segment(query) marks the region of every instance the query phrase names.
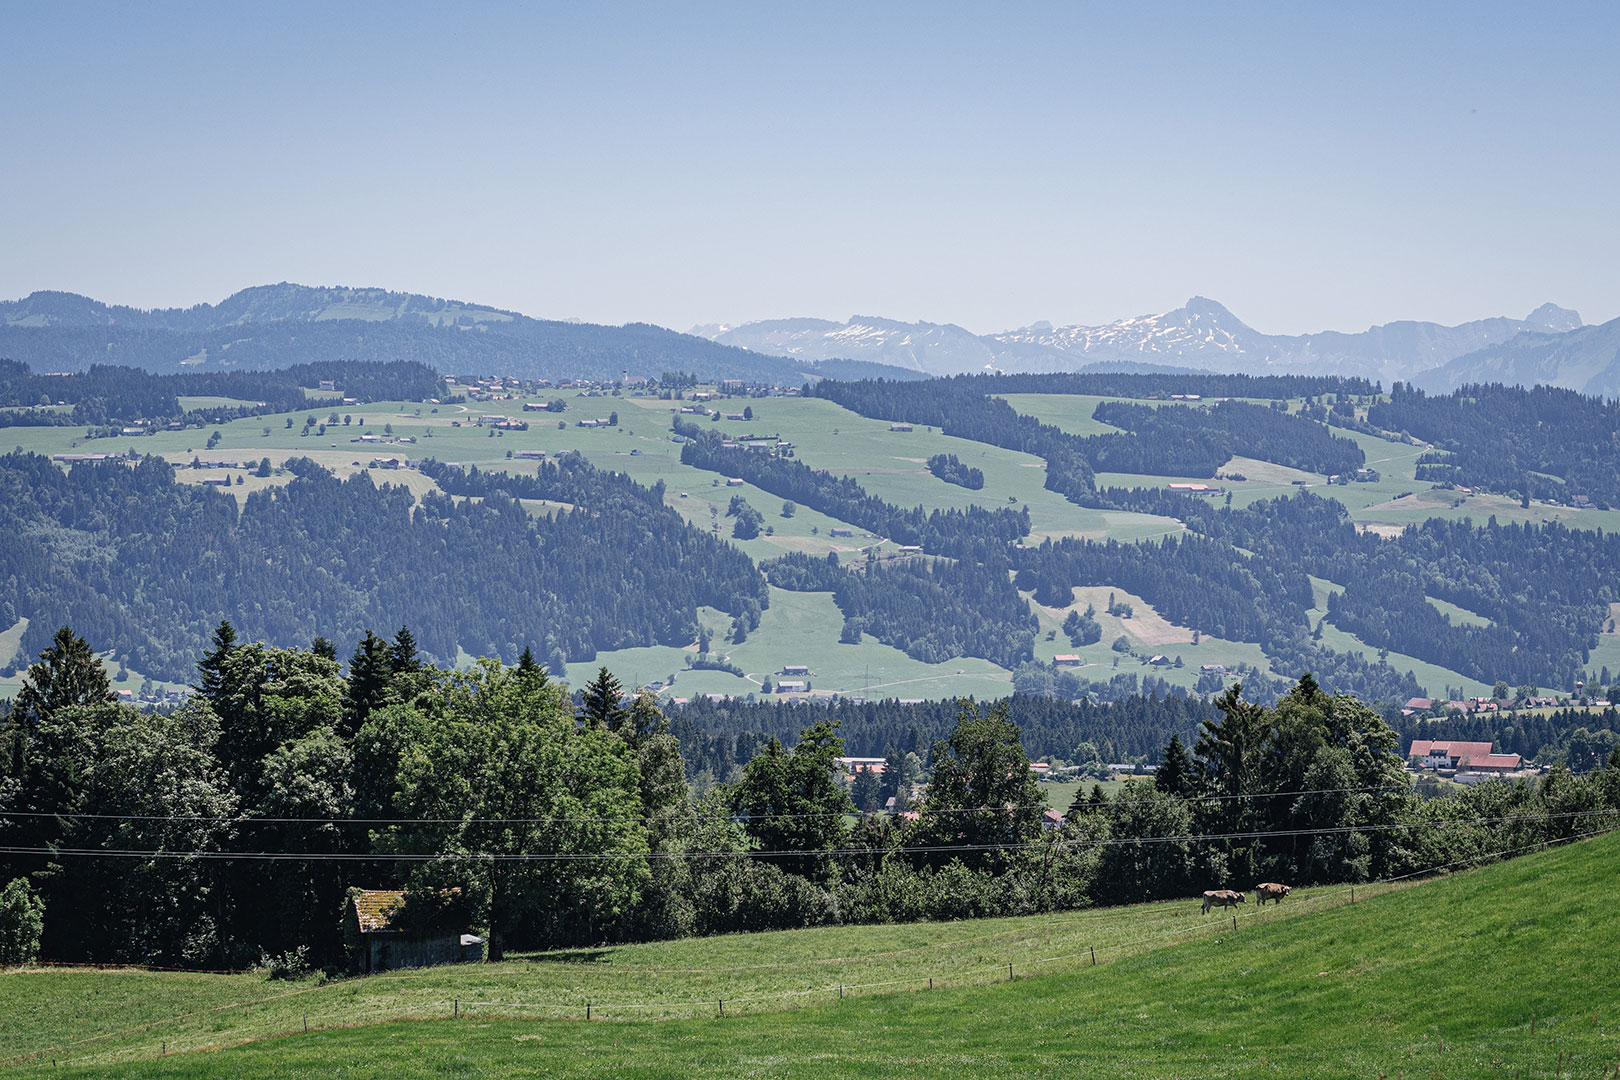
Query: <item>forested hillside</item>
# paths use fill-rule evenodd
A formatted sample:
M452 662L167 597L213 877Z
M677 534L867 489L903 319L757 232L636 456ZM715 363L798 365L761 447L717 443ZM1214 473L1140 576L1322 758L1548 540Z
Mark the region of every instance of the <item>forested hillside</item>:
M1403 431L1431 443L1440 451L1421 459L1418 479L1452 483L1532 499L1564 503L1580 498L1604 508L1620 506L1620 402L1547 386L1527 388L1497 384L1464 387L1447 396L1432 396L1397 382L1387 402L1376 403L1368 412L1369 422L1389 430Z
M550 664L593 658L597 650L658 643L684 647L698 636L696 608L705 604L744 617L769 603L763 578L743 553L684 522L662 504L662 493L572 459L546 464L530 477L490 476L440 467L437 474L458 497L432 493L418 501L404 487L377 486L367 471L342 482L315 463L294 461L292 482L247 496L239 514L236 499L215 489L176 482L171 464L151 456L132 468L120 463L81 463L66 472L38 454L0 456L0 620L32 619L22 648L37 653L58 625L71 622L142 672L184 681L213 624L229 617L247 634L283 647L307 643L323 631L347 647L367 629L409 623L431 656L453 661L458 649L513 660L528 646ZM536 517L524 510L520 498L545 498L574 506L569 512Z

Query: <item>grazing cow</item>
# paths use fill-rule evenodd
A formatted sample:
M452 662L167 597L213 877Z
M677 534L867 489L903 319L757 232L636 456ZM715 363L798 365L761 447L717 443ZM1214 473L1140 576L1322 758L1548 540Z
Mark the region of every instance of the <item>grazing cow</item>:
M1291 892L1291 886L1268 882L1257 885L1255 890L1258 895L1260 907L1264 905L1268 899L1280 904L1281 900Z
M1208 890L1203 893L1202 913L1207 914L1212 907L1233 907L1246 901L1243 893L1225 889L1219 890Z

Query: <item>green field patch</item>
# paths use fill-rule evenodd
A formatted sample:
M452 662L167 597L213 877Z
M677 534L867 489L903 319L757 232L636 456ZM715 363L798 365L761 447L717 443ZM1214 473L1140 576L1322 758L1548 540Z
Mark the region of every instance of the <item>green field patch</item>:
M1613 835L1408 887L1366 886L1295 892L1283 905L1203 918L1194 900L1007 920L798 931L543 955L497 965L426 969L316 987L270 990L261 977L46 971L13 973L0 980L12 1054L32 1056L19 1075L176 1076L257 1075L492 1076L539 1072L555 1077L733 1075L804 1077L1118 1076L1132 1078L1565 1075L1599 1077L1611 1072L1620 1031L1620 921L1611 917L1610 887L1620 839ZM211 1053L171 1053L274 1035L295 1036ZM1493 965L1459 963L1458 952L1489 947ZM378 1023L400 1017L438 1017L424 1023Z
M1050 424L1069 434L1085 437L1094 435L1119 433L1121 429L1094 419L1093 414L1100 403L1128 399L1091 395L1063 394L999 394L1018 414L1033 416L1043 423ZM1136 402L1140 404L1154 404L1151 402Z
M964 657L938 664L923 663L867 635L859 645L838 642L844 620L829 593L802 593L770 588L770 607L762 614L761 625L742 644L728 644L729 616L705 610L702 620L715 632L710 652L723 656L747 673L744 679L721 671L683 669L689 650L667 646L601 652L594 661L569 665L569 683L582 686L604 664L626 685L637 685L678 675L671 695L688 698L712 693L736 696L758 693L765 676L776 682L784 665L809 665L812 694L822 696L834 693L881 698L935 699L962 696L997 698L1011 694L1010 672L986 660Z
M1488 696L1493 690L1492 684L1468 677L1460 673L1400 652L1388 651L1385 658L1390 665L1400 671L1410 671L1429 697L1442 696L1446 687L1460 688L1466 696ZM1327 594L1342 591L1342 587L1334 583L1312 576L1311 581L1316 604L1307 613L1312 625L1321 629L1320 644L1339 652L1360 654L1370 663L1377 663L1379 650L1325 620Z
M1021 593L1037 617L1039 628L1034 649L1036 659L1048 664L1059 654L1079 655L1080 666L1065 668L1086 680L1105 683L1117 674L1134 674L1164 679L1169 684L1191 690L1195 687L1203 665L1233 668L1247 664L1268 671L1271 663L1257 644L1232 641L1200 633L1198 643L1192 643L1192 631L1164 621L1143 599L1125 591L1104 586L1076 587L1076 603L1064 608L1050 608L1034 603L1032 593ZM1061 627L1070 609L1083 613L1089 604L1095 608L1093 615L1103 632L1097 643L1075 647ZM1134 605L1130 620L1109 615L1106 609L1110 592L1120 601ZM1112 642L1123 634L1131 644L1131 653L1113 652ZM1149 658L1160 653L1173 661L1171 666L1150 666ZM1158 644L1147 644L1147 636L1175 638ZM1182 668L1172 666L1178 656L1182 661Z
M0 667L8 664L16 657L21 645L22 636L26 631L30 621L27 617L21 617L7 629L0 633Z
M1079 507L1045 488L1045 464L1042 458L940 433L923 425L909 432L891 432L889 422L866 418L823 399L774 398L748 401L755 418L752 422L696 421L733 437L751 434L779 434L791 444L798 459L811 467L854 478L871 494L902 507L948 508L1028 506L1031 516L1032 540L1070 536L1128 541L1161 536L1182 528L1174 519L1142 514L1123 514ZM926 470L925 459L939 453L953 454L965 465L982 470L986 485L977 492L941 481ZM742 405L722 402L722 412L737 411Z
M1477 626L1481 627L1495 625L1492 620L1455 604L1430 596L1425 595L1425 600L1440 613L1449 617L1453 625L1464 626Z
M185 412L215 408L258 407L261 402L222 396L203 395L179 396L177 400L181 411Z

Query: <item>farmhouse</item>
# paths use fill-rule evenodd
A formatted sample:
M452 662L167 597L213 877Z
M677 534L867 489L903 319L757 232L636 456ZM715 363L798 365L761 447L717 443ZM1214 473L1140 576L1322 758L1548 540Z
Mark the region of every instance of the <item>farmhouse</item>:
M845 537L853 537L853 529L842 527L834 527L829 530L829 535L834 538Z
M1491 743L1448 740L1413 740L1408 755L1409 764L1415 768L1464 770L1473 772L1504 773L1515 771L1521 767L1522 759L1519 754L1493 754Z
M543 450L529 449L522 449L514 452L514 458L521 459L544 460L547 456L547 452Z
M1061 668L1070 667L1080 667L1082 664L1082 657L1078 654L1057 654L1053 659L1054 666Z
M807 676L811 675L811 670L807 665L789 664L782 667L780 674L787 676Z
M731 487L743 486L745 482L742 478L727 478L724 486Z
M780 680L777 685L777 689L778 693L802 693L806 691L807 687L807 683L802 680Z
M912 432L914 429L911 424L903 423L895 423L890 425L889 431L894 432Z
M886 759L881 757L851 757L847 756L835 758L835 762L851 775L862 772L870 772L876 774L882 774L886 767Z
M458 890L448 890L438 895L412 894L409 904L404 890L355 890L345 912L345 935L356 967L364 973L483 960L484 940L467 927Z
M1202 494L1218 494L1222 489L1217 486L1198 483L1172 483L1168 485L1169 490L1183 493Z

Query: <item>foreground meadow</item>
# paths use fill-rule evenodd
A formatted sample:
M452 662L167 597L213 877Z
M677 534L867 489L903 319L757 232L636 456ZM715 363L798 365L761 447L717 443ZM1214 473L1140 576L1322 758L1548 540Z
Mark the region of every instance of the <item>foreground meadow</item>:
M1327 890L1244 916L1202 918L1189 901L1030 919L799 931L535 956L498 965L404 973L325 986L286 986L251 977L92 972L15 972L0 980L9 1055L29 1055L13 1072L117 1076L683 1076L995 1076L1266 1077L1610 1075L1620 1057L1620 924L1611 911L1620 837L1612 835L1468 873L1398 889ZM719 1017L718 998L736 994Z

